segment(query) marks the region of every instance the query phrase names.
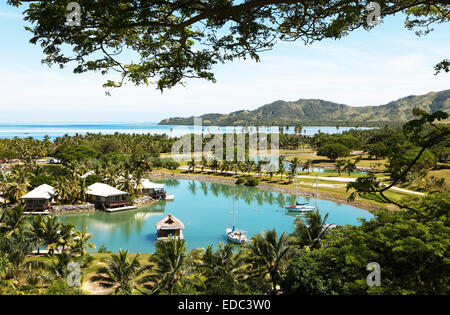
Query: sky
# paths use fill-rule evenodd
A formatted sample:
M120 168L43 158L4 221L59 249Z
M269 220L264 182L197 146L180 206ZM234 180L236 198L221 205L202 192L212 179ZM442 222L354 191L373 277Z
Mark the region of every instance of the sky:
M227 113L243 109L252 110L277 100L294 101L300 99L321 99L354 106L381 105L409 95L419 95L434 91L450 89L450 74L434 75L434 65L449 56L450 46L449 34L450 25L437 25L432 33L424 37L417 37L414 32L405 29L403 16L386 17L382 24L369 31L359 30L340 40L327 40L306 46L300 42L290 43L278 43L272 51L260 54L261 60L258 64L250 59L214 66L217 84L199 79L189 79L184 86L177 86L162 93L153 86L134 86L130 84L111 91L111 96L106 96L102 85L109 78L98 73L73 74L71 67L62 70L55 66L51 68L40 63L43 56L40 47L29 43L32 34L24 30L26 22L22 20L22 9L9 6L2 2L0 8L0 123L78 122L158 122L164 118L196 116L208 113Z

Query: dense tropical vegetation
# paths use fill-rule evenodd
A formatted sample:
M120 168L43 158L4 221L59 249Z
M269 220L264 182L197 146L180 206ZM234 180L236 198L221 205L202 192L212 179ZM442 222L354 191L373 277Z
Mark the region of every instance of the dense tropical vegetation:
M3 156L16 157L21 161L2 173L0 184L2 194L11 205L5 207L0 217L0 294L86 294L86 284L97 284L112 294L450 294L449 223L450 195L445 184L437 180L426 191L426 195L392 201L386 194L389 185L426 179L429 171L437 167L448 167L450 127L437 123L449 117L441 112L430 114L416 109L417 118L397 129L354 130L337 135L319 133L312 137L305 137L297 127L294 134L281 133L280 138L283 144L307 145L318 150L322 147L339 144L351 150L370 151L373 159L384 158L389 179L383 182L372 173L357 177L356 182L349 182L350 202L357 195L371 196L389 204L395 204L400 211L378 210L370 221L363 220L359 226L335 226L327 223L327 216L315 211L294 222L294 231L290 234L269 230L253 236L246 245L239 248L226 244L188 251L184 239L157 243L155 253L143 257L123 251L113 255L103 246L94 254L88 230L76 231L72 225L61 224L55 216L25 216L23 207L16 203L22 194L41 183L52 183L57 189L61 202L78 202L83 200L83 188L91 182L105 180L115 186L131 190L135 187L127 178L143 178L145 172L153 168L167 167L176 162L145 153L146 141L160 140L159 147L172 143L170 138L163 137L150 140L151 136L117 136L117 143L114 136L92 135L59 138L54 141L26 139L1 139L0 145ZM268 161L222 161L201 159L189 161L190 171L206 172L209 167L218 174L228 171L234 174L240 173L237 183L251 183L265 176L286 175L285 180L292 181L299 169L310 170L314 162L295 158L288 161L282 155L276 168L262 168ZM378 262L382 269L381 286L368 286L366 279L368 272L366 268L369 262ZM361 158L334 161L336 169L351 174ZM81 287L69 285L68 280L72 275L71 263L78 263L81 269ZM35 159L51 154L61 160L61 165L41 165ZM148 139L129 148L113 145L126 139ZM269 191L252 197L257 198L271 198ZM111 141L108 149L97 147L105 140ZM102 259L102 267L93 264L97 259ZM95 170L94 174L82 177L88 170ZM272 200L283 205L283 200Z

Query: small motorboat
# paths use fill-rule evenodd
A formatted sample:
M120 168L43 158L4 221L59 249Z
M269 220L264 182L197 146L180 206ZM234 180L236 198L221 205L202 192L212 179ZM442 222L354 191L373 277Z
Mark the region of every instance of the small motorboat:
M166 195L166 196L165 200L168 201L173 201L175 197L175 195Z
M314 210L315 208L314 206L310 206L306 204L301 204L295 203L297 204L285 207L285 209L289 210L290 211L301 212L305 212Z

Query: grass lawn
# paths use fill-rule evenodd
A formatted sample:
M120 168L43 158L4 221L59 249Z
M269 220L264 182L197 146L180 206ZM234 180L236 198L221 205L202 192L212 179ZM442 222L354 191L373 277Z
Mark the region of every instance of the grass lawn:
M433 176L437 178L444 178L447 183L450 183L450 169L443 169L439 170L431 170L428 174L429 176Z

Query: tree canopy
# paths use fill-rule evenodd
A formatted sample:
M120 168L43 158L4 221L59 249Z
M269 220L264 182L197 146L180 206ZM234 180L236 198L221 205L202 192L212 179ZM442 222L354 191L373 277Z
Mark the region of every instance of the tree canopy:
M103 1L77 0L81 7L80 26L66 26L68 0L43 1L23 0L8 0L8 4L16 6L29 3L24 19L33 25L26 28L33 33L31 43L41 45L46 58L42 61L49 65L55 64L63 67L73 61L76 65L73 72L100 71L103 75L116 70L119 74L119 80L107 80L106 87L118 87L128 80L136 85L155 83L160 90L175 86L187 78L200 78L215 81L212 66L239 58L249 58L259 61L261 52L273 48L277 41L302 41L307 44L329 38L338 39L359 28L369 29L373 27L367 24L368 11L365 6L371 1L343 0L311 0L307 1L291 0L250 0L244 1L222 0L205 0ZM431 32L433 23L448 22L450 6L447 1L425 1L413 0L391 1L379 0L382 17L401 12L406 14L405 26L410 29L419 29L418 34L422 35ZM450 61L444 60L436 66L436 72L449 71ZM127 51L136 61L129 61L130 55Z

